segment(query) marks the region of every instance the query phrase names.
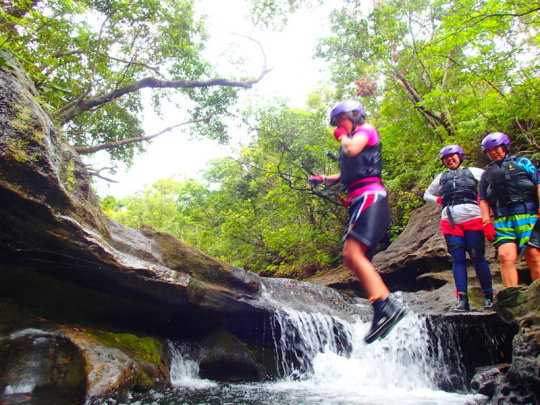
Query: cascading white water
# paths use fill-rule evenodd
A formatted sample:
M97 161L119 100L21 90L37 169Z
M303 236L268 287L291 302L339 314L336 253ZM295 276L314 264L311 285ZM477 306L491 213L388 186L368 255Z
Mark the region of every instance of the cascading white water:
M429 341L434 336L433 327L426 319L409 312L387 337L368 345L362 340L370 327L371 309L367 301L343 296L336 291L304 283L292 286L292 281L273 280L262 286L263 298L268 306L273 308L270 323L274 348L277 358L279 381L261 383L225 385L197 379L197 367L191 347L174 343L171 376L174 384L195 403L202 398L209 404L228 402L250 404L296 403L294 405L313 404L353 404L376 405L388 402L413 405L456 404L477 404L486 397L444 392L439 387L456 382L456 373L462 373L461 357L452 326L435 333L435 341ZM165 404L177 404L172 397ZM221 398L213 403L212 398Z
M426 320L410 312L385 339L377 341L370 345L364 343L363 339L371 324L358 319L351 323L334 316L318 313L309 313L281 306L274 314L272 322L275 349L278 354L280 371L284 379L271 383L247 384L223 387L208 381L197 380L196 375L197 366L189 357L189 348L176 344L173 353L174 359L171 374L173 382L180 387L189 387L192 396L193 389L205 389L205 396L238 401L239 397L250 398L244 402L232 403L260 404L290 403L301 404L355 404L374 405L388 402L413 405L456 404L476 404L482 402L483 396L449 393L439 390L437 381L451 379L455 364L447 362L448 347L434 350L430 341ZM453 336L446 336L446 340L451 341ZM172 400L166 404L175 404Z
M328 315L302 313L294 310L282 308L274 314L274 329L280 331L274 340L280 359L280 365L286 378L311 380L318 384L332 384L347 385L365 382L371 386L380 388L397 387L409 390L418 388L437 389L436 381L441 378L449 377L451 372L444 358L444 350L439 351L435 357L430 349L429 335L424 319L412 314L407 315L387 337L368 346L363 339L371 324L360 320L350 323Z

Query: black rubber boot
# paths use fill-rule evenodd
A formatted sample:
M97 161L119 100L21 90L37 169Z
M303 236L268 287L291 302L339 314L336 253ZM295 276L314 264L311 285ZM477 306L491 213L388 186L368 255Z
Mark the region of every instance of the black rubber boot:
M365 342L369 344L380 338L384 338L392 329L404 316L406 311L389 297L386 300L378 299L373 302L374 316L370 330L364 338Z
M470 310L468 298L469 297L465 294L459 293L458 296L458 301L457 305L454 309L455 312L465 312Z
M494 299L493 294L492 292L488 292L483 294L484 296L483 302L484 304L484 308L487 309L492 309L493 307L493 301Z

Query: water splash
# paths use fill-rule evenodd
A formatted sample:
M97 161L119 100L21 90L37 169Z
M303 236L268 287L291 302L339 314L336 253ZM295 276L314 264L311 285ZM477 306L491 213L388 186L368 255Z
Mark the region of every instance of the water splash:
M390 402L405 405L460 405L485 403L486 396L452 393L438 389L438 382L452 376L454 363L449 362L449 350L455 350L454 346L445 347L444 342L452 340L452 329L445 330L446 336L436 339L437 350L430 338L430 325L426 318L409 313L386 338L368 345L362 340L371 324L360 319L351 322L329 315L299 311L282 306L274 315L272 326L274 341L283 378L274 382L242 384L219 384L197 379L197 367L191 355L193 348L176 343L172 345L173 362L171 373L176 389L137 400L137 404L149 404L170 405L199 403L212 404L231 403L249 405L272 405L278 403L293 403L297 405L325 404L330 405L377 405Z
M168 348L171 355L171 363L170 368L171 384L177 387L204 388L217 386L217 384L208 380L199 379L199 363L194 359L191 356L193 349L190 345L183 343L172 341L168 341Z

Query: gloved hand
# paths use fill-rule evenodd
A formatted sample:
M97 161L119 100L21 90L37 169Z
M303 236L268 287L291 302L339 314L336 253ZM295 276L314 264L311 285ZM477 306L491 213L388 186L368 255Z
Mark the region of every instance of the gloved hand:
M495 229L493 223L490 221L483 223L483 228L484 234L487 240L493 242L495 239Z
M438 196L440 197L437 197L436 202L438 205L442 207L443 205L442 201L442 197Z
M314 176L309 176L308 181L310 184L311 185L315 187L319 185L324 183L325 179L325 177L320 175L312 175Z
M346 137L348 134L345 128L341 127L339 127L334 130L334 136L338 142L339 140L340 142L340 138L345 135Z

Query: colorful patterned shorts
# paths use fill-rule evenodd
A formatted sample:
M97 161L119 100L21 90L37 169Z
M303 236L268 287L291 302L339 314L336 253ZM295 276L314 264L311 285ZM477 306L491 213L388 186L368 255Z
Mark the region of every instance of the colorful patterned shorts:
M496 232L496 238L494 244L497 247L506 243L515 243L520 248L527 244L531 236L533 230L538 220L538 215L534 214L515 214L495 219L494 224Z

